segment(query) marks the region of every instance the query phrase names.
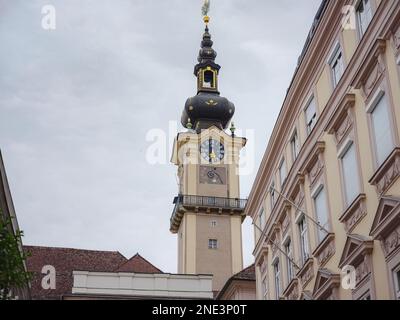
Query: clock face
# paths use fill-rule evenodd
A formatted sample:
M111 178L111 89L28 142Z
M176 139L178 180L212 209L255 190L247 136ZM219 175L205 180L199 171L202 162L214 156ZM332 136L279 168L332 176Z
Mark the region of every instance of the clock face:
M200 151L203 158L207 161L211 163L215 163L223 160L225 153L224 145L218 141L216 140L211 139L205 141L201 144Z

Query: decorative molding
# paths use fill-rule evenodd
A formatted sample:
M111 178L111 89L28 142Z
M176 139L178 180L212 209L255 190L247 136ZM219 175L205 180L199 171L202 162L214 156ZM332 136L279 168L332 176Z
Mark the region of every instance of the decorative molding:
M301 270L298 271L297 276L300 279L303 290L314 276L314 270L313 266L314 264L314 260L311 258L307 260Z
M360 194L356 199L350 206L342 215L339 219L340 222L343 223L347 234L351 233L357 225L367 214L366 199L366 195L364 194Z
M290 283L286 289L283 293L283 296L288 300L298 300L300 296L299 291L299 280L297 279L293 279Z
M327 262L335 253L335 236L332 232L325 237L325 238L314 251L312 255L316 257L320 267L324 266Z
M354 121L353 117L351 116L350 109L354 107L356 99L355 94L347 93L340 102L337 107L335 111L328 122L327 127L326 125L325 131L332 135L334 135L337 145L339 145L350 130L353 127Z
M376 172L373 176L369 181L370 184L375 186L377 190L380 195L384 194L390 187L393 183L400 175L400 148L395 148L393 151L380 168Z
M325 148L325 142L319 141L317 141L308 155L306 159L308 159L303 164L301 167L301 174L305 176L305 175L310 173L314 168L314 172L315 171L315 167L317 163L320 159L320 155L324 152ZM319 163L317 167L318 167L322 166Z
M353 234L348 236L345 244L341 258L339 264L339 268L342 268L347 265L350 265L356 268L365 261L367 256L371 255L373 251L374 243L373 239L364 236Z
M378 206L372 226L370 234L373 238L377 240L381 240L385 238L399 225L400 213L400 198L394 197L382 197Z
M386 257L390 256L392 252L393 252L398 248L400 247L400 225L399 227L390 233L383 241L383 247L385 254Z
M380 80L385 71L385 67L384 60L382 57L386 50L386 40L378 38L375 42L365 58L361 64L354 78L351 85L357 89L362 89L364 96L365 100L368 100L375 86Z
M338 298L336 294L336 290L340 285L340 275L334 273L327 269L320 269L317 275L313 292L313 296L315 300L335 300Z

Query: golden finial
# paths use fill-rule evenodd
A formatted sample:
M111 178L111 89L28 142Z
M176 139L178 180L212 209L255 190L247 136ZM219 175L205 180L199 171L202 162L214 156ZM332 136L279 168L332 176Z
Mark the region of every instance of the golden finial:
M208 24L210 20L210 17L208 15L210 8L210 0L204 0L204 3L202 9L203 19L205 24Z

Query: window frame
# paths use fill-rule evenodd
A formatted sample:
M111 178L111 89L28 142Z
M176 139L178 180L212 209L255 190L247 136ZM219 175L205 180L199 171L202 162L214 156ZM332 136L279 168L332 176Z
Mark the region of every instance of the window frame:
M360 171L360 165L357 145L353 138L348 138L344 142L341 147L337 155L340 165L341 182L342 186L342 191L344 207L347 208L356 200L358 195L362 192L362 183ZM358 191L353 199L349 199L347 187L348 188L346 181L344 165L343 159L348 153L351 148L354 148L354 153L356 165L356 175L357 185Z
M218 224L217 220L211 220L210 224L212 228L216 228Z
M281 284L281 271L280 262L279 258L276 258L273 262L274 278L275 292L275 296L276 300L280 300L281 292L282 288Z
M328 195L328 191L324 183L321 182L317 184L317 185L311 194L312 202L313 202L314 216L316 220L322 227L328 231L332 230L330 216L329 204ZM324 192L325 200L326 216L326 220L327 220L325 224L321 224L320 218L317 211L316 200L321 194L321 192ZM321 244L328 235L324 230L321 230L319 226L316 226L317 232L316 231L317 245ZM324 234L324 236L321 235Z
M298 227L299 237L300 255L302 263L303 266L311 256L308 225L306 216L303 214L301 214L296 221L297 229Z
M299 136L297 128L295 128L290 140L290 144L292 159L293 164L297 159L300 153L300 149L301 149Z
M334 89L337 87L343 77L346 68L344 51L342 48L342 46L339 41L336 41L332 50L328 58L327 62L329 66L330 70L330 76L333 88ZM341 73L339 78L337 80L335 69L335 67L334 67L339 60L339 57L341 57Z
M393 122L393 117L390 116L393 111L390 93L382 87L379 87L371 99L366 109L368 115L369 133L370 137L373 156L375 170L384 164L385 160L383 160L380 164L378 152L376 135L374 123L373 118L373 113L376 109L379 103L380 103L384 97L386 101L386 110L389 122L390 136L392 144L392 148L394 149L396 145L398 140L396 134L395 124ZM390 152L386 157L386 159L390 154Z
M307 102L303 110L305 118L305 121L307 136L310 136L316 126L316 125L318 121L318 108L315 93L311 94L307 101ZM314 107L314 113L313 117L309 120L307 114L308 114L308 110L311 105L315 106ZM313 124L312 126L309 124Z
M373 20L375 8L372 0L360 0L356 3L355 7L355 11L357 28L357 32L359 39L360 41L366 33L372 20ZM371 14L367 25L366 26L365 30L362 30L361 15L359 10L362 3L365 12L365 1L368 1L370 9Z
M275 207L276 203L277 202L275 198L276 191L275 190L276 186L275 188L275 184L274 180L271 184L270 191L269 190L270 198L271 206L271 210L272 212Z
M217 250L218 248L218 239L208 239L208 249L211 250Z
M264 300L268 300L268 295L269 291L268 284L268 277L269 276L265 275L262 280L261 284L262 290L262 296Z
M266 225L266 216L265 212L264 207L260 207L262 208L259 210L258 216L259 222L259 226L261 230L265 230L264 229Z
M284 247L286 256L286 268L287 266L286 274L288 282L289 285L294 278L294 266L292 261L293 257L293 250L292 241L290 237L288 237L284 243Z
M279 177L281 186L281 189L283 189L283 187L285 184L287 180L288 173L287 172L287 167L285 157L283 157L278 168ZM284 177L282 177L282 173L284 173ZM283 168L283 172L282 170Z

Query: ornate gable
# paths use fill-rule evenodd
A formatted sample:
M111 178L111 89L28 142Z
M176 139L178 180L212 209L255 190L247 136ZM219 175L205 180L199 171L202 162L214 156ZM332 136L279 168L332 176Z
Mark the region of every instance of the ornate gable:
M340 284L340 275L334 273L327 269L320 269L317 274L313 292L314 299L319 300L336 300L338 297L336 291Z
M373 239L354 234L348 236L343 251L340 261L339 265L340 269L346 265L351 265L355 267L363 261L365 255L370 254L373 249Z
M378 206L372 226L371 230L370 235L379 240L392 231L391 229L395 228L399 223L392 225L395 220L400 218L400 198L388 196L385 197L382 197Z
M386 257L387 259L395 251L400 248L400 198L394 197L382 197L377 210L371 230L370 234L375 240L380 240Z

